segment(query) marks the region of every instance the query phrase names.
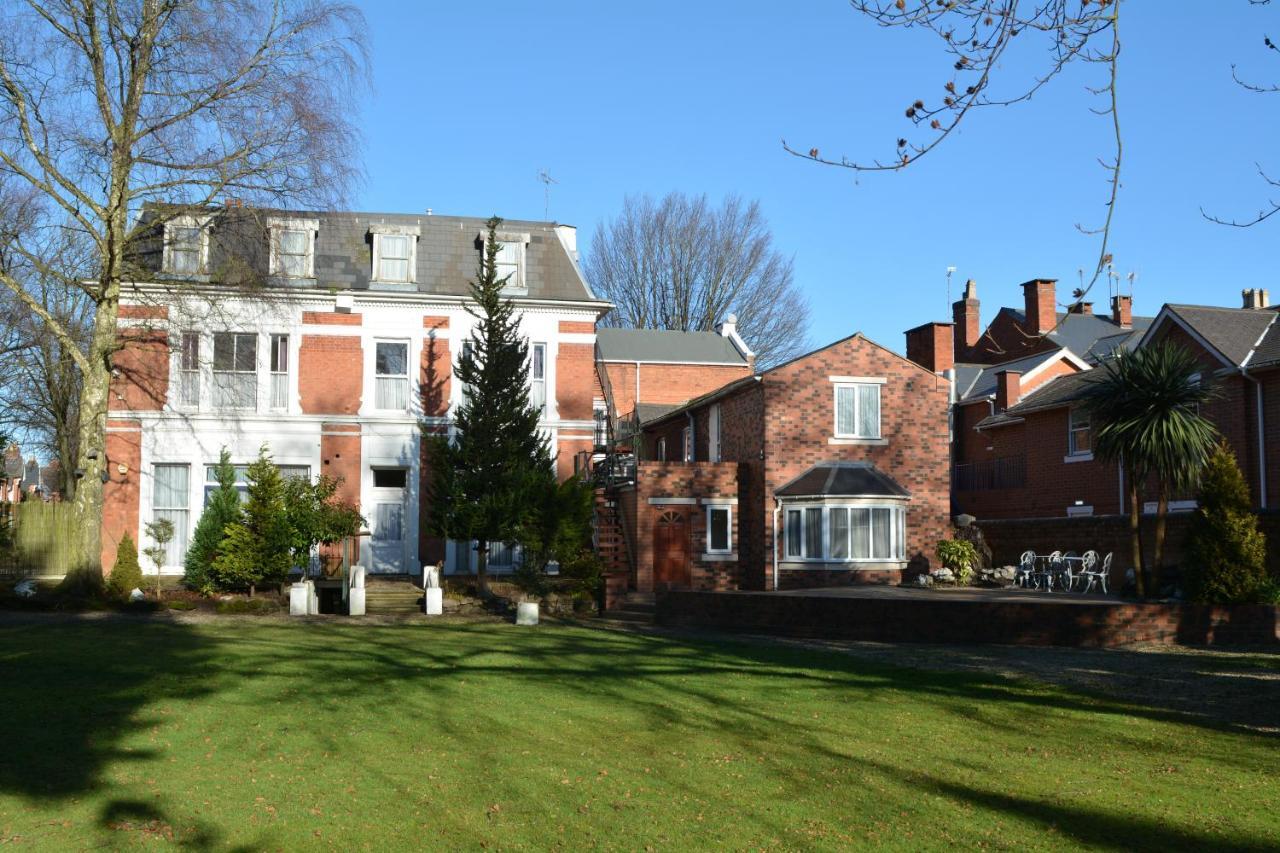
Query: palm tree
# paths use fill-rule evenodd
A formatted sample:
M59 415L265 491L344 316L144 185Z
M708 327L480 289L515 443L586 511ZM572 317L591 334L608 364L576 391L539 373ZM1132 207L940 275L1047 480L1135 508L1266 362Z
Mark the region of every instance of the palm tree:
M1084 402L1095 425L1094 453L1104 460L1120 462L1127 480L1132 556L1138 595L1146 595L1139 526L1141 485L1150 475L1156 478L1158 495L1154 550L1150 581L1157 591L1164 546L1170 492L1191 489L1216 442L1217 430L1200 412L1200 407L1213 397L1213 391L1200 377L1201 367L1187 349L1164 341L1135 351L1124 351L1097 369L1101 372L1085 393Z

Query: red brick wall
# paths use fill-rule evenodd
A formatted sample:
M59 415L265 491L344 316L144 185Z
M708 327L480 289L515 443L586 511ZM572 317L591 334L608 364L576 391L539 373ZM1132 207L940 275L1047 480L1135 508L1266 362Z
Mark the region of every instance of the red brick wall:
M661 514L670 511L686 515L690 534L691 582L694 589L733 589L739 586L738 562L702 560L706 550L706 510L699 500L703 498L734 498L738 496L737 465L733 463L679 463L639 462L636 486L621 493L623 500L618 503L625 519L629 514L635 523L624 521L631 555L635 563L635 586L641 593L654 590L653 541L655 523ZM693 498L699 502L692 505L656 505L648 503L650 498ZM739 514L736 506L733 513L735 528L733 541L741 548L741 535L737 527Z
M169 310L167 306L159 305L131 305L121 304L118 308L117 319L159 320L167 319L169 315Z
M556 384L555 391L560 419L568 420L591 420L593 416L593 395L596 389L596 382L593 344L559 343L556 361Z
M563 320L558 322L558 330L560 334L595 334L595 323L588 321L565 321Z
M363 376L363 358L360 338L352 336L303 335L299 352L299 393L302 412L309 414L357 414L361 403Z
M321 425L321 473L333 479L342 479L336 494L337 499L359 506L361 492L361 426L357 424L326 423Z
M1009 309L1002 308L981 336L976 347L964 355L963 360L977 363L994 364L1021 358L1044 351L1057 348L1057 344L1043 336L1029 336L1026 329Z
M870 462L912 494L906 512L906 557L922 568L932 561L936 542L950 534L950 494L948 409L950 382L857 334L763 376L765 407L764 483L766 496L818 462L830 460ZM887 445L828 445L834 429L834 391L829 375L883 376L887 381L881 392L881 431ZM763 589L769 580L773 550L772 507L767 506L762 549L767 559L744 566L746 588ZM827 579L816 575L799 583Z
M556 454L556 470L558 479L562 481L574 475L575 456L583 451L590 452L594 447L594 440L590 438L579 438L566 437L562 435L553 450Z
M120 348L112 358L113 375L108 403L109 411L157 411L162 409L166 400L169 380L169 349L167 337L162 331L126 327L118 330Z
M636 365L632 363L603 363L604 369L612 397L613 415L626 415L634 411L637 402L667 404L678 404L716 389L735 380L751 375L750 369L745 364L741 366L640 364L640 397L636 399Z
M120 539L128 531L136 540L139 534L139 483L141 459L141 423L134 420L108 420L105 441L106 467L109 479L104 485L102 522L101 527L101 557L104 574L109 574L115 560ZM128 466L125 474L118 473L120 464Z
M448 414L452 373L452 360L448 341L430 335L423 340L421 362L420 390L423 413L427 416L444 416Z
M303 324L354 326L362 325L362 315L350 313L330 312L303 312L302 318Z

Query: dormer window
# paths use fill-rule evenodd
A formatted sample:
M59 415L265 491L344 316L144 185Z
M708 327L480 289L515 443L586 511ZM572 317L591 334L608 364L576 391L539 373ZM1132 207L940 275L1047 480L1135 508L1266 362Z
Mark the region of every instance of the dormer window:
M199 218L185 215L174 218L164 224L164 248L163 267L165 272L177 275L197 275L205 272L208 265L208 217Z
M531 239L529 234L498 231L496 235L498 250L495 266L496 279L503 283L503 293L521 295L527 293L526 267L526 248ZM480 238L481 246L485 247L488 237L487 233L481 233Z
M318 220L269 219L271 247L271 275L289 278L314 278L314 250L315 238L319 225Z
M378 224L370 227L373 244L373 253L372 280L378 282L407 284L416 282L416 247L419 235L418 225L411 226Z

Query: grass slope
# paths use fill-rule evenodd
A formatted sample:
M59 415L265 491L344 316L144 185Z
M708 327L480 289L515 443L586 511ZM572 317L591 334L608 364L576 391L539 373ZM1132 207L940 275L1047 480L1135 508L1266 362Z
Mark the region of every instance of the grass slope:
M225 620L201 625L105 621L0 627L0 689L5 747L0 752L0 840L60 849L177 840L194 847L391 849L426 848L725 848L840 849L868 845L907 849L952 847L1164 849L1194 847L1224 851L1280 847L1280 799L1274 738L1226 731L1151 710L995 677L884 668L838 655L782 647L676 640L552 626L529 630L500 625L359 626Z

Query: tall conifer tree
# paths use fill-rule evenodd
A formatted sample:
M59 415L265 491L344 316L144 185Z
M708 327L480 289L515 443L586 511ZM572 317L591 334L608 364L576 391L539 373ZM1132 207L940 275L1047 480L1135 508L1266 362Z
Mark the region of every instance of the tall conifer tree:
M478 320L453 372L463 389L462 401L453 416L455 434L452 443L446 436L427 434L428 458L432 473L428 527L434 535L449 539L475 542L478 555L477 578L482 594L488 594L487 563L489 543L513 541L529 508L534 486L551 471L550 440L538 429L541 413L529 400L529 345L521 334L512 302L501 295L508 277L498 278L497 267L499 217L487 221L487 237L476 280L471 283L471 297L475 304L467 309Z

